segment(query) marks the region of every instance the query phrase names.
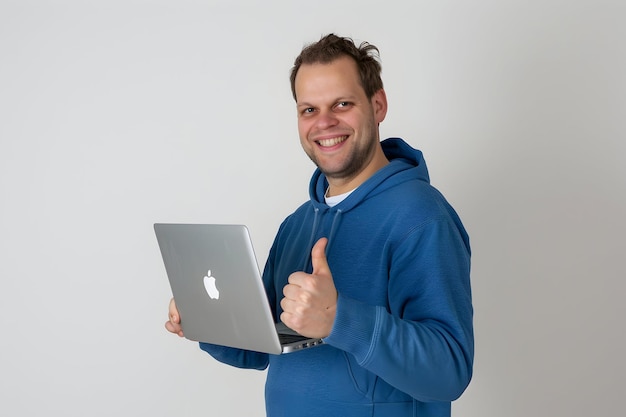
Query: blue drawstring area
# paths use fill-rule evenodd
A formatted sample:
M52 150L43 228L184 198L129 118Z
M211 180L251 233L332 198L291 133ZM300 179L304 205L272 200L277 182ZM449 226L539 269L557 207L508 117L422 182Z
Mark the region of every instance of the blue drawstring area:
M305 257L303 265L301 270L306 271L308 267L311 260L311 250L314 245L318 227L320 219L319 208L314 207L314 213L315 213L309 242L307 246L308 251ZM342 212L339 208L335 213L331 226L330 232L328 236L327 235L328 241L326 248L326 253L327 255L333 240L334 236L338 228Z

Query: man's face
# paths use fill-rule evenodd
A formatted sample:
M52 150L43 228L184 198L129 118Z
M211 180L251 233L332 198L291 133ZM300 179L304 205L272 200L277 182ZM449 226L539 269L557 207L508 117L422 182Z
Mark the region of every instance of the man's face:
M327 64L311 64L303 65L299 68L295 82L298 116L298 127L301 144L304 150L311 159L330 180L340 180L344 183L348 183L364 172L372 161L379 143L378 125L385 117L387 105L384 91L380 90L371 99L367 98L360 83L356 63L348 57L343 57Z

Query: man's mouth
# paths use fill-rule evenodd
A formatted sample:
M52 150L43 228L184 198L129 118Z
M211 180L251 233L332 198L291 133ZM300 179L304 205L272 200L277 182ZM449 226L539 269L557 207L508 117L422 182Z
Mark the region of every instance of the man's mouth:
M341 136L333 138L319 140L315 141L322 147L331 147L336 145L344 141L349 137L347 136Z

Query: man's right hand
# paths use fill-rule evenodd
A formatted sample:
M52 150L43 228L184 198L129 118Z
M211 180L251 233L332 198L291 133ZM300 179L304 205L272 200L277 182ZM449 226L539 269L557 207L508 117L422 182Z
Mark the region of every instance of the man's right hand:
M184 335L180 323L180 316L176 306L174 298L172 298L169 304L169 320L165 323L165 327L169 332L174 333L181 337L185 336Z

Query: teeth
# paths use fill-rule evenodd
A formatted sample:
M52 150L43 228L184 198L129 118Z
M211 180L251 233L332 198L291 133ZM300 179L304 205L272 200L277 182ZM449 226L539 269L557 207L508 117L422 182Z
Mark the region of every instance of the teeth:
M346 140L348 136L343 136L339 137L328 139L321 140L317 141L322 147L330 147L342 142Z

